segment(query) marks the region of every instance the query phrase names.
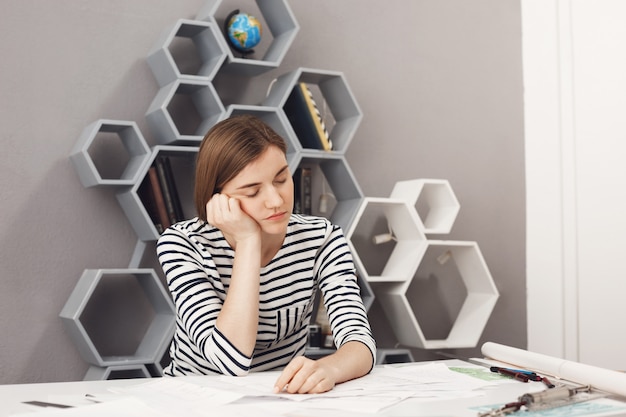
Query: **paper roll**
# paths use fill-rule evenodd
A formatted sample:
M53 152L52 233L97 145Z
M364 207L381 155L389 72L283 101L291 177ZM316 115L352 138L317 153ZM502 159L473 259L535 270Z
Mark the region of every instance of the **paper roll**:
M626 397L626 373L616 371L541 354L491 342L485 342L481 349L482 354L487 358L513 365L519 368L532 370L540 374L550 375L583 385L590 385L594 388L610 393Z

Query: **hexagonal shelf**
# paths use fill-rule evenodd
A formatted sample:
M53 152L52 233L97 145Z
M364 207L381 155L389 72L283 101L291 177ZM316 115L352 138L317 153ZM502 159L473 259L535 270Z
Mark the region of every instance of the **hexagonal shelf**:
M346 232L355 217L356 211L360 205L363 197L363 194L354 176L343 155L336 153L332 153L324 152L322 155L316 151L304 150L300 153L300 164L311 164L318 165L326 180L334 196L336 203L332 211L328 217L332 222L340 226Z
M376 364L384 364L405 363L414 362L414 360L410 350L406 349L386 348L377 349L376 358Z
M139 175L138 181L131 187L117 194L118 201L139 239L145 241L157 240L160 234L147 208L147 202L143 201L140 190L144 181L148 180L148 171L158 156L169 156L172 161L173 171L177 174L177 169L186 171L173 177L187 178L194 178L195 160L199 147L159 145L152 148L152 152ZM186 218L195 217L195 207L193 207L193 181L178 181L174 178L177 185L179 200ZM185 163L174 164L177 159Z
M412 205L414 205L423 224L425 234L446 234L450 232L459 211L460 205L448 181L435 179L416 179L414 180L400 181L396 183L391 193L391 198L395 198L404 199Z
M140 365L160 362L164 344L169 344L173 335L175 324L174 306L168 293L164 288L153 269L86 269L82 275L59 315L84 360L99 367ZM102 341L109 343L123 338L123 333L129 333L127 326L139 318L148 320L144 311L125 312L122 318L116 310L120 308L119 304L114 307L97 298L108 299L121 292L131 297L138 290L143 297L134 297L133 306L151 310L149 321L140 325L134 323L140 330L130 329L134 335L140 336L140 340L132 353L114 351L120 346L105 347ZM110 334L103 334L103 328L108 328ZM98 319L97 326L89 322Z
M212 81L226 58L227 54L227 48L222 35L214 22L198 21L181 19L164 31L147 57L147 61L159 85L164 86L180 78L189 79L198 79L202 81Z
M428 339L424 334L415 314L415 309L407 292L412 281L407 281L403 285L391 286L373 286L377 298L386 314L399 342L407 346L429 349L456 348L475 347L491 314L499 295L492 277L476 242L458 241L428 240L427 245L431 248L439 248L442 252L438 260L442 264L453 260L466 291L465 298L447 337L440 339Z
M247 105L238 105L229 105L226 109L224 118L237 115L247 114L257 116L275 130L277 134L281 136L285 141L287 145L287 158L290 169L293 173L300 160L299 153L300 149L299 144L295 144L291 141L289 128L289 122L283 112L274 107Z
M146 118L149 126L158 143L163 144L180 144L199 145L207 131L224 116L225 109L211 82L205 81L179 79L167 85L161 87L152 102L146 114Z
M263 26L263 37L272 36L271 41L261 59L237 57L231 48L227 47L227 58L224 71L247 76L255 76L276 68L280 65L299 30L299 26L286 0L256 0L256 4L261 15L256 17L260 20ZM215 15L222 0L207 0L195 19L217 22ZM219 27L223 27L224 16Z
M85 128L71 153L70 158L76 170L81 182L85 187L102 186L128 186L134 184L150 153L150 149L135 122L101 119L94 122ZM96 164L91 152L96 143L102 141L112 142L119 140L128 156L124 170L114 178L106 176ZM121 157L118 151L116 158Z
M139 365L121 365L105 367L91 366L87 371L83 380L87 381L96 380L112 380L117 379L140 378L148 378L153 377L145 365L137 364Z
M319 91L329 110L332 115L333 125L329 126L329 135L333 145L333 151L342 153L346 151L362 119L362 112L342 73L339 72L300 68L277 78L263 104L284 109L286 102L294 87L300 82L315 86ZM299 141L292 127L292 137L294 142ZM307 150L313 152L328 153L322 150ZM318 102L318 108L323 104Z
M425 243L426 239L419 225L419 220L414 209L404 200L385 198L378 198L366 197L362 202L351 226L348 230L347 237L355 255L355 263L359 271L369 283L379 282L384 283L403 283L410 280L417 269L420 260L426 248ZM372 274L365 266L359 254L362 250L357 249L356 237L362 231L360 227L362 218L367 212L378 208L385 217L389 231L389 238L393 240L393 246L385 263L383 270L380 274ZM367 242L375 236L368 235Z

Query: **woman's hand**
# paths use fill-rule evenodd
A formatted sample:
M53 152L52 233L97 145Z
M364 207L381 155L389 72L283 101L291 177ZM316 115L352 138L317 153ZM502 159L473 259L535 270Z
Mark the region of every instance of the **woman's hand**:
M227 236L234 240L234 244L252 237L258 237L260 234L260 226L256 221L241 209L239 200L224 194L215 194L206 205L207 221L214 226L218 228Z
M309 359L303 356L300 356L293 359L285 368L277 380L273 392L278 393L284 391L288 393L321 393L332 390L336 383L336 371L326 363Z

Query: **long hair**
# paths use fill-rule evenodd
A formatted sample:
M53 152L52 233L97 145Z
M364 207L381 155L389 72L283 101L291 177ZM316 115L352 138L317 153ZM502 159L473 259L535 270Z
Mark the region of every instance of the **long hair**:
M286 155L287 146L283 138L277 134L274 130L259 118L251 115L237 115L219 122L212 127L205 136L199 148L196 161L194 200L199 219L206 221L206 204L213 195L220 192L225 184L234 178L250 163L256 160L269 146L276 146Z

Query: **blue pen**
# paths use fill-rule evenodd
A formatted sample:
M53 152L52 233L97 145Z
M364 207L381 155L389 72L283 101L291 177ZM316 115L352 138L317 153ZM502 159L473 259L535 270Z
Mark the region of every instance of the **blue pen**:
M533 371L517 369L507 368L493 366L489 368L493 372L497 372L507 374L519 374L527 376L529 380L537 381L541 381L541 377L534 372Z

